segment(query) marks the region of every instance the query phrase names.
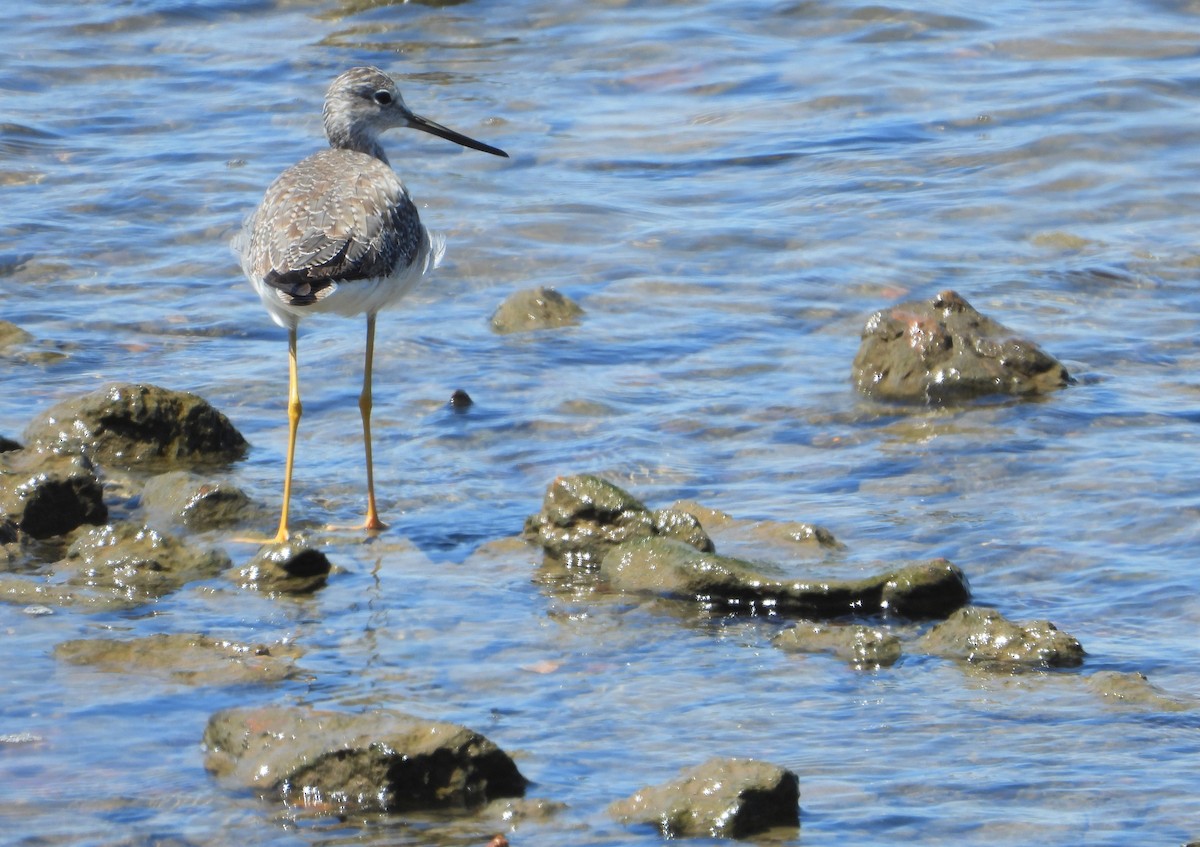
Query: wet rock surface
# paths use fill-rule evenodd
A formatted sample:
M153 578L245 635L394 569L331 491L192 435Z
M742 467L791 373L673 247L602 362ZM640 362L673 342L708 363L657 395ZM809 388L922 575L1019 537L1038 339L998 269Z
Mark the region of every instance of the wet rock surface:
M506 334L553 328L576 324L583 313L582 308L553 288L540 287L515 292L506 299L491 317L491 328L497 333Z
M777 634L771 641L775 646L788 653L831 653L860 671L893 666L902 656L902 642L898 636L884 629L857 624L838 624L802 622Z
M147 467L169 468L228 462L241 458L248 444L226 417L198 396L151 385L112 384L94 392L59 403L33 421L24 436L30 450L85 455L101 466L118 468Z
M1011 622L994 610L967 606L934 627L917 642L919 649L932 655L961 660L986 670L1010 671L1025 668L1076 667L1082 664L1085 653L1081 645L1073 636L1059 630L1050 621Z
M1086 680L1087 687L1110 703L1128 707L1136 707L1165 712L1177 712L1194 710L1200 707L1200 700L1173 696L1152 684L1145 675L1137 672L1099 671L1088 676Z
M132 639L79 639L62 642L55 647L55 658L71 664L86 665L107 672L137 673L168 678L172 681L192 685L223 685L276 682L296 676L295 660L304 652L291 644L249 644L213 638L203 634L171 633Z
M324 586L332 569L332 565L326 555L312 545L304 534L298 533L282 544L270 543L261 547L247 563L231 574L241 588L265 593L298 594L310 593Z
M67 533L84 524L102 524L108 519L108 510L103 500L102 485L90 462L81 456L43 455L24 450L0 452L0 513L23 533L34 539L44 539Z
M1071 380L1066 368L1031 341L1021 338L1003 325L979 313L956 292L946 290L928 301L910 301L875 313L863 329L861 345L853 363L853 381L859 390L877 399L918 402L959 400L994 394L1023 395L1042 394L1065 387Z
M82 532L68 548L65 558L55 565L56 575L64 578L68 586L86 589L95 603L138 604L154 600L178 589L189 582L214 577L232 565L228 556L217 550L195 549L178 538L147 527L130 524L111 524Z
M543 548L547 555L574 567L595 568L609 549L631 539L657 537L674 538L697 550L710 551L714 549L711 541L695 517L679 510L661 510L653 512L626 491L598 477L587 475L574 475L556 478L547 489L541 511L526 520L523 536L529 541Z
M356 811L463 810L478 807L491 799L522 796L527 785L512 759L487 738L460 725L422 719L390 710L353 714L302 708L268 707L221 711L211 718L205 731L206 767L221 779L290 805L321 806L332 812Z
M855 615L889 614L915 619L944 617L970 600L966 579L960 569L943 559L920 563L861 579L844 580L834 579L788 580L764 574L761 566L742 560L701 551L671 539L651 538L627 542L611 549L601 562L600 575L615 589L630 592L644 592L696 600L732 611L770 611L807 618L827 619Z
M259 513L245 493L228 481L218 480L212 481L185 471L173 471L153 477L147 481L142 493L142 507L156 525L181 525L192 531L202 531L232 526L242 523Z
M746 838L776 827L795 827L799 825L799 779L791 771L768 763L747 759L714 758L682 774L679 779L663 785L643 788L632 796L610 806L609 813L625 824L639 823L657 827L665 838Z

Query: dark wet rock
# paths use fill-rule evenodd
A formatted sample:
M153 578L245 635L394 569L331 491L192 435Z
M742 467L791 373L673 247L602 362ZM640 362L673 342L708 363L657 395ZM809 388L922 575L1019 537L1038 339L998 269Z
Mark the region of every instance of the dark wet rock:
M687 513L674 510L649 511L639 500L617 486L590 474L557 478L548 488L540 512L526 520L523 534L526 540L542 547L548 556L572 566L594 568L608 549L627 540L660 536L675 539L698 550L711 551L714 547L695 517Z
M187 583L216 576L232 564L226 555L216 550L197 550L175 537L136 524L111 524L82 532L69 547L65 558L55 565L56 574L66 577L66 585L85 588L101 599L110 599L119 603L139 603L157 599L179 589Z
M769 611L815 619L827 619L853 615L891 614L910 619L942 618L970 600L967 582L959 568L944 560L932 560L861 579L843 580L831 579L787 580L764 573L762 567L744 560L701 551L667 537L632 540L614 547L602 559L599 575L617 590L696 600L732 611Z
M247 564L237 569L233 575L241 588L273 594L301 594L310 593L324 586L332 569L332 565L324 553L311 546L303 534L294 534L288 541L281 544L271 543L263 546Z
M103 501L102 487L89 461L80 456L45 455L22 450L0 453L0 514L31 538L42 539L64 534L84 524L102 524L107 520L108 511Z
M231 526L243 522L251 511L256 511L245 493L228 481L210 481L184 471L173 471L153 477L147 481L142 494L142 506L153 519L152 523L180 524L194 532Z
M965 607L934 627L917 642L918 648L928 654L965 661L981 669L1008 672L1025 668L1076 667L1082 664L1085 653L1079 642L1072 636L1059 630L1049 621L1011 622L994 610L977 607Z
M157 634L137 639L82 639L63 642L55 646L55 657L62 661L78 665L88 665L107 672L138 673L169 678L173 681L193 685L223 685L276 682L296 675L295 660L304 652L291 644L247 644L212 638L202 634Z
M727 759L715 758L682 774L678 780L663 785L644 788L628 798L610 805L609 813L625 824L638 823L655 826L665 838L745 838L776 827L795 827L799 825L799 780L793 772L771 764L748 759Z
M6 453L21 450L22 446L19 442L1 435L0 436L0 453Z
M449 403L450 408L456 412L463 412L469 409L475 403L466 391L461 389L456 389L452 394Z
M295 805L326 805L332 814L349 811L398 811L475 808L494 798L522 796L527 783L510 757L487 738L460 725L426 720L389 710L354 715L306 708L267 707L226 710L210 718L203 738L207 753L205 766L219 778L258 792L265 797Z
M1151 683L1145 675L1135 672L1126 673L1111 671L1101 671L1090 675L1086 679L1087 688L1100 695L1107 701L1125 706L1138 707L1167 712L1187 711L1196 709L1200 705L1200 701L1175 697L1170 695Z
M954 291L944 291L929 301L910 301L876 313L869 319L862 334L862 342L853 364L853 379L858 389L877 399L922 402L956 400L995 394L1020 395L1042 394L1065 387L1071 380L1064 366L1032 342L1016 336L1010 329L980 314Z
M901 642L898 637L879 628L855 624L837 624L802 622L781 632L771 640L774 645L788 653L830 653L860 670L890 667L898 661L902 653Z
M577 323L583 312L582 308L553 288L541 287L518 291L509 296L493 315L491 325L495 332L505 334L560 327Z
M240 458L246 450L246 441L226 417L198 396L151 385L111 384L100 390L58 404L35 420L26 431L25 438L31 449L87 456L102 466L167 468L228 462Z

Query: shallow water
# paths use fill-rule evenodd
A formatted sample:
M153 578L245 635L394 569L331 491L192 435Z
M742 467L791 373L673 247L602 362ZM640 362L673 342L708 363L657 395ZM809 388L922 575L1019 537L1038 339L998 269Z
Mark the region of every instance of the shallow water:
M254 446L230 478L271 509L278 503L285 436L286 342L240 276L226 243L276 173L321 145L319 106L327 81L350 64L374 63L395 72L414 111L509 151L507 162L399 131L386 144L429 225L448 237L447 262L402 308L381 317L376 364L377 484L390 530L373 545L349 539L329 553L342 572L309 601L269 601L216 579L129 614L39 614L0 604L7 681L0 694L0 826L17 844L475 844L508 827L512 843L656 844L657 833L610 821L605 805L713 755L754 755L794 769L801 779L802 830L780 838L802 844L1174 844L1200 836L1199 717L1106 703L1084 684L1094 670L1140 671L1175 697L1200 695L1196 569L1198 372L1195 218L1200 180L1200 7L1175 2L1023 4L658 3L54 2L11 9L0 37L0 287L2 314L38 339L5 359L0 432L16 436L39 408L110 381L146 381L201 394L229 415ZM945 555L968 573L976 600L1016 619L1047 618L1078 637L1090 654L1082 670L991 679L924 657L868 674L825 656L788 656L768 644L780 621L711 618L629 598L558 595L543 585L531 550L492 543L515 534L556 474L599 472L656 507L686 497L750 520L810 520L832 529L847 549L822 556L734 545L800 571L855 574L897 561ZM299 819L213 784L198 745L207 716L223 706L280 702L352 709L378 704L468 724L516 755L536 797L567 804L558 813L515 820ZM995 402L945 409L883 407L854 394L848 379L860 329L872 310L949 287L1066 362L1079 383L1040 402ZM357 408L363 338L361 322L328 318L303 325L300 346L304 402L294 513L303 524L354 523L364 506ZM271 688L197 688L56 664L50 651L66 638L194 630L254 641L297 640L309 678ZM587 310L579 327L516 337L491 333L489 315L514 289L553 285ZM458 415L445 402L460 387L477 403ZM240 562L254 550L214 536Z

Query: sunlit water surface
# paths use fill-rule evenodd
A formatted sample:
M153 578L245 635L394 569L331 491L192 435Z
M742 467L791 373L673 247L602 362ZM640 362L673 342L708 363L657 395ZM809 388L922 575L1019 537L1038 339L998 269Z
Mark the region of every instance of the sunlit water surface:
M0 431L16 437L37 410L110 381L145 381L201 394L231 417L254 447L230 478L269 509L277 508L285 437L286 342L241 277L226 243L276 173L323 144L318 111L326 83L348 65L374 63L395 73L413 110L510 151L507 162L401 131L386 142L427 223L448 237L447 262L402 308L382 315L376 363L377 484L391 529L372 545L350 537L328 552L341 571L307 601L268 600L216 579L129 614L37 614L0 604L5 679L0 695L0 831L14 844L475 844L506 828L513 844L658 844L659 834L610 820L606 804L713 755L757 756L793 769L802 781L802 829L779 837L805 844L1177 844L1200 835L1200 712L1164 713L1106 702L1085 684L1095 670L1139 671L1177 698L1200 695L1197 460L1200 407L1196 226L1200 195L1200 7L1186 2L1019 3L635 2L308 3L42 0L8 9L0 39L1 314L37 339L1 361ZM538 578L538 555L517 545L481 546L515 535L555 475L598 472L657 507L685 497L749 520L809 520L830 528L847 547L824 557L757 550L797 573L857 574L900 561L944 555L968 572L976 600L1015 619L1046 618L1078 637L1090 654L1081 671L993 678L919 656L878 672L856 672L832 657L786 655L768 643L780 620L718 618L630 598L555 595ZM534 796L566 805L554 815L513 820L299 818L218 785L204 772L200 737L209 714L224 706L297 702L350 710L382 705L471 725L517 757ZM873 310L950 288L1065 361L1078 383L1046 400L937 409L884 407L855 394L848 379L862 324ZM301 328L303 418L294 511L301 524L354 523L364 505L358 411L362 322L329 318ZM304 646L306 679L267 688L192 687L59 665L50 651L66 638L190 631ZM578 327L524 335L493 334L489 316L515 289L553 285L587 310ZM467 415L446 406L455 388L477 401ZM254 551L216 536L238 562Z

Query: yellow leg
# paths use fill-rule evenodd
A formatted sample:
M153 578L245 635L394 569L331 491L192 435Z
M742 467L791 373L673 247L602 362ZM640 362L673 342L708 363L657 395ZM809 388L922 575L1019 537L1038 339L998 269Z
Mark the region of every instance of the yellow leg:
M380 530L386 528L378 516L374 487L372 441L370 422L372 407L372 373L376 315L370 312L367 316L363 388L358 402L361 414L365 449L367 488L368 503L366 518L362 528L369 530Z
M289 385L288 404L289 434L286 461L282 509L279 527L275 539L275 543L282 543L289 539L288 519L297 432L302 412L302 405L300 399L298 380L297 341L297 330L295 326L289 328L288 346L289 364Z

